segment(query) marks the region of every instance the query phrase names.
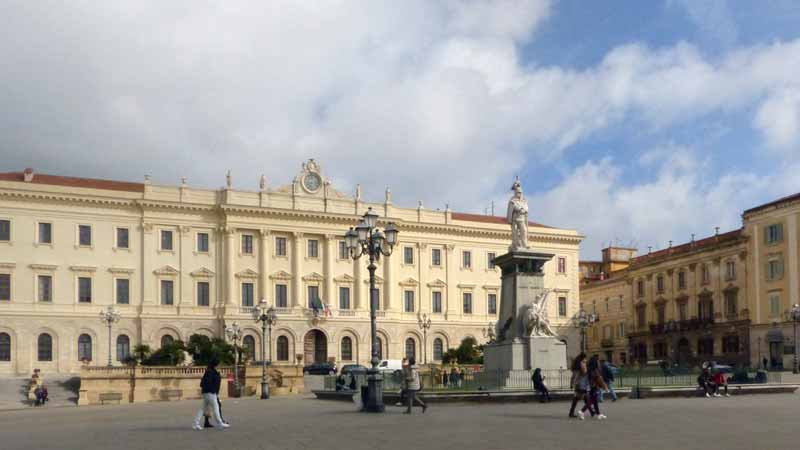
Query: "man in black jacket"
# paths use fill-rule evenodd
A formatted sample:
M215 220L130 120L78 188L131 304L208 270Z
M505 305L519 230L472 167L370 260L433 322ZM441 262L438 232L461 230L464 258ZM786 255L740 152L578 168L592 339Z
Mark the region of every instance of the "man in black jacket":
M218 362L213 359L209 364L202 378L200 385L203 398L203 405L198 411L195 417L193 428L196 430L203 430L201 423L205 411L210 410L212 418L218 427L225 428L230 426L221 419L219 408L218 398L221 382L221 378L219 373L216 369Z

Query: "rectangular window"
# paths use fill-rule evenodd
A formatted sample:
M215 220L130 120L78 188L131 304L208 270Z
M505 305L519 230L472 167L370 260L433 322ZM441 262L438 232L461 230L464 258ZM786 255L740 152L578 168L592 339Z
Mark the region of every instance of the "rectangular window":
M10 301L11 297L11 274L6 274L0 273L0 301Z
M128 249L130 244L129 243L129 228L116 228L116 247L122 249Z
M662 325L666 322L665 315L665 304L661 304L656 306L657 324Z
M770 315L772 317L780 317L782 314L782 305L781 298L779 293L769 293Z
M161 250L169 251L173 250L173 235L172 231L168 230L161 230Z
M778 259L768 261L767 272L767 280L779 280L783 278L783 260Z
M558 313L560 317L566 317L568 313L567 312L567 298L562 296L563 297L558 297Z
M10 220L0 220L0 241L10 241L10 232L11 224Z
M732 280L736 279L736 265L734 261L730 261L726 262L726 279L728 280Z
M441 266L441 249L437 248L433 248L431 251L431 265L434 266Z
M308 298L307 297L308 304L308 308L315 309L322 307L319 300L319 286L307 286Z
M275 256L287 256L287 239L284 237L275 237Z
M414 264L414 251L413 247L403 247L403 252L404 264Z
M283 284L275 284L275 301L276 307L283 308L289 307L288 306L287 285Z
M472 314L472 293L463 293L463 313L466 314Z
M726 291L724 294L725 304L725 312L727 317L734 317L738 314L737 301L737 292L734 290L730 291Z
M52 224L50 223L42 222L38 224L38 243L43 244L52 244Z
M174 292L174 284L172 280L161 280L160 284L161 290L161 305L173 305L174 303L173 290Z
M415 311L415 291L405 290L404 293L404 311L410 313Z
M78 240L79 246L92 246L92 230L91 226L87 225L78 225Z
M707 266L703 265L701 268L701 280L702 284L706 284L710 283L710 272Z
M637 283L637 293L638 297L644 297L644 290L645 292L644 286L644 282L643 280L639 280Z
M339 310L348 310L351 308L350 301L350 287L339 287Z
M37 277L38 287L38 302L52 302L52 277L47 275L40 275Z
M462 267L466 269L471 268L471 251L463 251L462 254Z
M435 313L441 313L442 311L442 293L439 291L433 291L432 294L432 312Z
M657 292L659 293L663 293L664 291L664 277L660 275L656 278L657 284Z
M209 253L209 233L197 233L197 252L202 253Z
M623 296L620 296L619 299L619 310L622 311L624 310L624 300Z
M642 307L637 308L637 324L638 328L643 329L646 325L646 309L643 305Z
M314 239L309 239L307 243L308 248L307 251L307 256L310 258L319 258L319 241Z
M496 253L492 252L488 252L487 255L487 268L490 269L495 269L496 265L495 264Z
M242 283L241 287L242 307L250 307L254 306L254 287L253 283L249 282L244 282L246 283Z
M681 289L686 289L686 274L683 270L678 273L678 288Z
M338 241L338 258L341 259L347 259L349 255L348 256L348 252L345 241Z
M489 293L487 299L487 306L488 314L492 315L496 315L497 313L497 295L493 293Z
M253 236L248 234L243 234L241 237L241 250L242 254L247 255L253 255Z
M683 303L679 303L678 307L679 319L680 321L684 321L688 319L688 303L686 302L681 302Z
M558 257L558 264L557 269L559 274L565 274L566 272L566 258L564 257Z
M770 225L765 228L765 240L767 244L772 244L782 242L783 238L783 231L782 224L779 223Z
M120 278L116 280L116 303L125 305L129 304L130 300L130 293L129 286L130 288L130 283L129 279Z
M619 338L624 338L625 336L625 326L624 322L620 322L618 325L618 334Z
M88 277L78 277L79 296L78 301L81 303L92 303L92 279Z
M198 306L210 306L210 286L209 282L197 282L197 302Z

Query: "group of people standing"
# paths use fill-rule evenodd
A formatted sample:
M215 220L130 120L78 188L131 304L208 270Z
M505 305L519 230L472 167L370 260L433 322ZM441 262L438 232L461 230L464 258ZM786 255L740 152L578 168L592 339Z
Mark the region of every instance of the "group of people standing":
M599 404L602 400L602 393L608 393L612 395L612 400L616 401L617 397L613 389L613 372L606 361L601 365L596 355L587 361L587 356L581 352L574 360L571 368L572 372L571 383L574 393L568 417L584 420L587 411L599 421L608 417L601 413ZM577 405L583 399L584 404L581 410L576 411Z
M465 371L457 367L452 367L449 373L446 368L441 371L441 384L446 387L450 386L452 388L462 387L464 382L465 376Z

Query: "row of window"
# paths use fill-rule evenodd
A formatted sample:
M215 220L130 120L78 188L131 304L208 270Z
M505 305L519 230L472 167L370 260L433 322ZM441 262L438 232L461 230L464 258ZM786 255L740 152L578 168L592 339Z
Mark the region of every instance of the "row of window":
M698 300L697 315L698 319L703 320L714 319L714 306L713 299L708 296L703 296ZM735 290L724 291L724 312L727 317L734 317L738 315L738 292ZM688 306L688 301L677 302L677 320L684 321L689 319ZM664 324L666 321L666 303L655 304L656 324ZM646 326L646 305L639 305L637 308L637 323L640 328Z
M725 354L733 354L742 352L739 335L727 335L722 337L722 352ZM715 354L715 344L713 336L704 336L697 339L697 356L711 356ZM653 357L657 359L669 358L668 349L666 342L661 341L653 343ZM633 357L637 359L647 359L647 346L643 343L633 346ZM684 338L679 344L678 353L690 353L689 344Z
M735 280L737 276L737 269L735 261L726 261L725 266L725 280L730 281ZM682 290L687 289L687 272L684 270L679 270L677 274L677 289ZM709 267L704 263L700 268L700 281L702 285L711 283ZM664 293L666 289L665 282L665 278L663 274L656 275L656 293ZM645 280L637 280L637 297L644 297L645 293Z
M37 361L44 362L53 361L53 340L51 335L47 333L42 333L37 338ZM76 356L78 361L91 361L93 358L93 346L92 337L87 334L82 334L78 337L77 344L77 352ZM130 355L130 338L124 334L118 336L116 340L116 350L117 360L121 362L127 359ZM0 362L10 362L12 357L11 346L11 339L8 333L0 332Z

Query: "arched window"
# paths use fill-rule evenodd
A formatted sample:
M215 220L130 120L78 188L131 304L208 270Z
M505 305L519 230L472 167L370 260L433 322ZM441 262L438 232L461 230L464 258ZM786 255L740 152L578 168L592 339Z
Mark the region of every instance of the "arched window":
M342 338L341 345L341 359L344 361L352 361L353 359L352 345L352 341L350 337L346 336Z
M443 343L442 339L438 338L435 338L433 342L433 359L436 361L441 361L443 357Z
M167 334L161 337L161 347L163 348L170 345L174 343L174 339L171 335Z
M39 334L37 347L38 351L38 361L52 361L52 338L48 333Z
M92 341L91 337L87 334L81 334L78 339L78 361L92 361Z
M116 342L116 346L117 360L121 362L125 361L130 355L130 338L126 335L118 335Z
M383 360L383 350L384 346L383 341L381 337L377 337L377 351L378 355L377 355L379 360Z
M280 361L289 361L289 342L287 336L279 336L277 340L276 346L277 360Z
M245 355L251 359L255 359L255 355L256 345L254 337L251 335L247 335L243 338L242 343Z
M405 354L406 358L415 358L416 360L416 343L414 339L412 338L408 338L405 342Z
M11 361L11 341L9 333L0 333L0 361Z

